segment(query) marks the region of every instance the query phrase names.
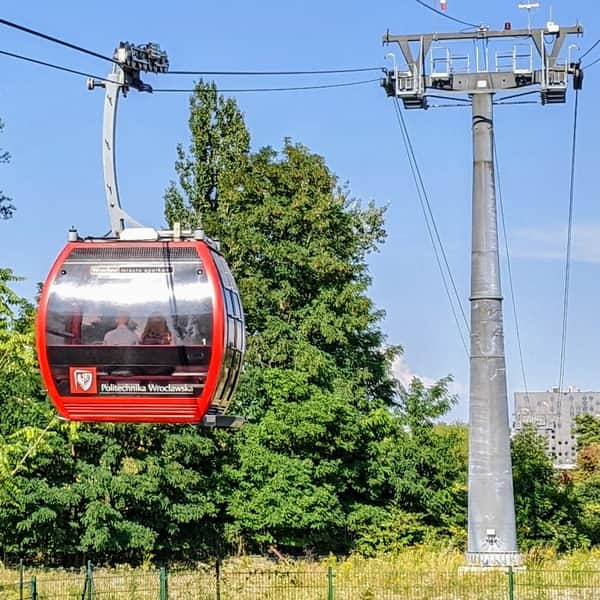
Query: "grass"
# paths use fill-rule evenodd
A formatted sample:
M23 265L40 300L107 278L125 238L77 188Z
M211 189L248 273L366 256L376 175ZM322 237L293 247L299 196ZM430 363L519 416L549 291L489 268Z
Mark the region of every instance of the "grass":
M413 548L393 556L366 558L355 556L342 560L332 557L319 561L298 561L282 564L259 558L246 557L231 559L223 563L219 583L221 600L326 600L328 596L328 567L332 568L335 600L504 600L508 598L508 573L497 570L459 575L458 568L464 564L464 556L456 551ZM527 570L514 572L515 598L522 600L590 600L600 597L600 550L578 552L559 558L553 551L539 549L524 555ZM104 600L154 600L160 598L160 580L158 569L120 567L116 568L98 568L94 570L94 598ZM43 569L26 569L24 598L31 598L28 592L31 576L36 577L39 600L81 600L85 581L85 570ZM172 569L168 576L169 600L196 598L217 600L217 581L214 566L200 565L194 569ZM19 571L0 567L0 600L15 600L19 598Z

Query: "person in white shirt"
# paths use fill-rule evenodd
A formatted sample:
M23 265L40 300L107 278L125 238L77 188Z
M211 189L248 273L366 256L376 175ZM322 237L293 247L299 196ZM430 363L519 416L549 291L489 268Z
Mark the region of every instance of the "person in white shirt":
M135 345L139 344L139 338L137 334L129 328L129 314L120 314L117 318L117 324L116 328L107 332L104 337L104 344L116 346L125 345Z

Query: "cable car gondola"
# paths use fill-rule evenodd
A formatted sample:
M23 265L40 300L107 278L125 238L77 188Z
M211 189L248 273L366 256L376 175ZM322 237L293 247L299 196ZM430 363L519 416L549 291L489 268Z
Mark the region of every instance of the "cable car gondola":
M112 233L111 237L82 239L75 230L71 230L68 242L52 266L41 293L37 325L37 346L42 378L60 415L68 419L80 421L196 423L204 421L213 424L226 410L237 384L245 345L244 317L238 290L230 270L216 243L206 238L202 231L158 231L140 226L121 209L117 190L114 157L114 126L119 91L135 84L140 89L139 71L130 66L122 45L114 55L119 62L106 84L103 163Z

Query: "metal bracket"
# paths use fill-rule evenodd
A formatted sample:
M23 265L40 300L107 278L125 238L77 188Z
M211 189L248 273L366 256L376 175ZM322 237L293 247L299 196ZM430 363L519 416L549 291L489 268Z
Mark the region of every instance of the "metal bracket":
M561 27L550 21L546 28L538 29L493 31L483 27L475 32L441 33L402 35L391 35L388 31L383 38L384 45L397 43L407 66L407 73L398 70L394 64L394 72L388 72L382 84L389 96L395 96L402 99L406 108L427 108L427 96L428 90L467 94L483 91L500 92L538 84L543 103L565 102L568 75L575 72L570 66L570 48L564 65L557 61L568 35L582 35L583 26ZM506 58L506 55L497 55L496 72L489 71L487 49L484 57L485 71L480 71L479 49L477 47L476 69L473 73L466 57L454 57L444 46L445 56L430 56L430 68L426 71L426 58L432 51L432 43L452 42L503 40L508 39L526 40L536 50L541 62L541 69L535 69L533 65L533 51L529 51L526 65L521 64L522 57L514 46L511 68L507 70L498 66L498 58ZM546 51L547 38L553 38L550 50ZM576 83L581 86L581 76Z
M102 157L106 199L112 236L118 237L127 225L135 227L143 227L121 207L116 170L116 124L118 103L120 92L125 96L131 87L143 92L152 92L152 86L143 83L140 77L140 71L163 72L168 71L168 61L165 53L155 44L148 44L141 46L135 46L126 42L121 42L114 54L115 63L112 71L104 81L88 79L88 89L92 90L97 87L105 87L105 99L104 103Z
M408 71L399 71L395 53L387 53L386 58L391 58L393 65L393 71L386 71L386 78L382 80L381 84L386 90L388 96L393 96L400 97L403 101L405 108L409 109L416 108L427 108L427 100L425 94L425 88L422 75L422 69L417 67L416 63L412 64L405 60L408 65ZM410 48L406 51L411 55Z
M239 429L246 423L246 419L240 416L207 414L202 420L199 425L203 427L214 428L218 428Z

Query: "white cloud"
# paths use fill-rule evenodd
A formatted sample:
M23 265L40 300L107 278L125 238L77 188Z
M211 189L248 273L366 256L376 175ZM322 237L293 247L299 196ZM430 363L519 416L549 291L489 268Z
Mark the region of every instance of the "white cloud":
M399 356L394 361L392 365L392 371L395 378L398 379L403 386L408 387L415 376L422 381L425 386L431 386L438 380L428 376L416 374L410 367L404 356ZM460 382L456 381L452 381L449 386L450 393L460 396L466 396L466 386Z
M525 228L513 230L511 255L520 258L543 260L557 260L564 261L566 258L567 226L553 226L541 228ZM600 264L600 223L574 224L572 231L572 261Z
M418 375L411 370L404 356L399 356L394 361L392 365L392 371L394 376L404 387L408 387L414 377L421 379L425 386L430 386L434 384L435 380L429 377Z
M448 391L452 394L458 396L458 402L444 419L448 421L465 421L468 416L468 395L467 386L459 381L452 381L448 387ZM413 378L417 377L423 382L425 386L432 386L438 379L427 376L416 374L410 367L404 356L400 356L395 359L392 365L392 371L395 378L399 380L404 387L408 387Z

